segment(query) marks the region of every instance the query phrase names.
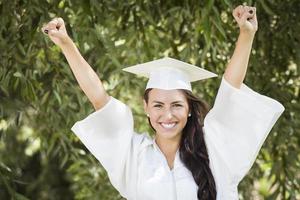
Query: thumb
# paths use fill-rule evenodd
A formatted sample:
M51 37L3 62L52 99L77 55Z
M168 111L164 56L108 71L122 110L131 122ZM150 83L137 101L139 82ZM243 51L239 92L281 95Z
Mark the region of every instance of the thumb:
M58 30L62 30L62 31L66 32L65 24L63 19L59 17L58 19L57 17L57 26L56 26Z
M48 30L48 35L51 37L60 38L61 34L59 30L55 29L51 30Z
M241 20L239 16L238 15L234 13L233 16L237 23L239 24L240 20Z
M52 40L56 43L60 42L58 43L60 43L65 41L68 36L61 30L53 29L54 30L49 30L48 34L51 40Z
M241 21L244 22L248 20L253 18L254 14L252 10L252 13L246 12L242 15Z

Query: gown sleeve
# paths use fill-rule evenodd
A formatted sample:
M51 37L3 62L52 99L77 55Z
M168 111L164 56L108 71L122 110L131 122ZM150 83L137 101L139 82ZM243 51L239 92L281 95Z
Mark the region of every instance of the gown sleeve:
M237 185L251 168L265 139L275 123L284 110L284 107L277 101L268 97L259 94L248 87L244 84L238 89L229 84L223 76L220 87L217 94L214 105L207 115L204 120L204 129L206 141L210 158L215 164L215 166L211 166L218 176L217 179L227 178L233 185Z
M109 101L105 106L89 115L84 119L75 123L71 129L79 138L87 148L100 162L105 169L113 186L118 190L123 197L127 197L127 190L130 184L129 180L131 177L132 173L129 169L133 168L134 160L132 156L132 141L134 133L133 130L133 119L131 111L127 106L118 100L112 97L111 96Z

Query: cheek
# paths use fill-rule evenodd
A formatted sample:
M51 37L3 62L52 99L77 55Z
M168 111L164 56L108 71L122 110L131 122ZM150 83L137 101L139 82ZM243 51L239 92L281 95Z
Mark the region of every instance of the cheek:
M189 113L188 109L182 108L184 109L179 109L174 111L174 113L176 116L182 118L180 119L187 118L188 117L188 113Z
M159 118L160 114L157 112L152 112L154 111L150 112L149 111L150 119L151 123L154 124Z

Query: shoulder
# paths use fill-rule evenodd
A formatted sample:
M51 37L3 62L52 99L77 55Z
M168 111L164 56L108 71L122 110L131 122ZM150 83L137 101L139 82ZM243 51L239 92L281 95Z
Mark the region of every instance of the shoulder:
M145 146L149 145L153 143L152 138L150 137L148 133L135 133L132 139L134 144Z
M136 133L134 134L133 135L132 140L132 144L138 151L139 152L143 151L143 149L144 149L150 145L154 144L152 139L148 134L149 133L142 133L140 134Z

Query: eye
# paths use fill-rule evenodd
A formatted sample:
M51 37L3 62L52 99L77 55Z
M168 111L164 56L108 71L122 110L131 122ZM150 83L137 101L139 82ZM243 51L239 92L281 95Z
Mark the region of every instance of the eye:
M154 107L159 108L163 107L162 106L161 104L155 104Z
M172 106L177 107L182 107L182 105L180 104L175 104Z

